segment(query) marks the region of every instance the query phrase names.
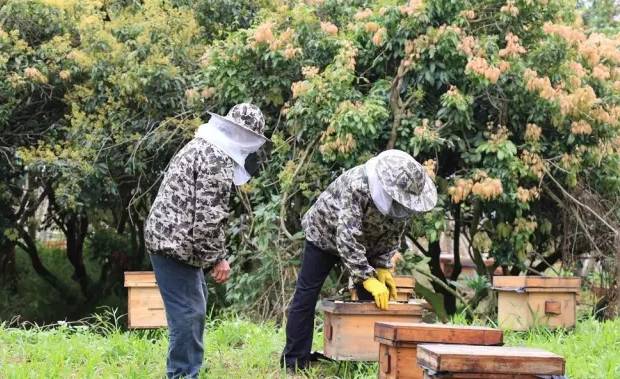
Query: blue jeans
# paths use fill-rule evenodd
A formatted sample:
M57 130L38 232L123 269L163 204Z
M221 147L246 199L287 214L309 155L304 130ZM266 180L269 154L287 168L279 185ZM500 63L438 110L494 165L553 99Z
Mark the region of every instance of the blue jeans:
M205 325L206 309L208 293L204 275L202 269L179 262L166 256L151 254L150 257L160 291L163 299L169 330L169 344L167 362L167 377L171 379L182 378L197 378L202 365L204 352L203 343L203 334Z

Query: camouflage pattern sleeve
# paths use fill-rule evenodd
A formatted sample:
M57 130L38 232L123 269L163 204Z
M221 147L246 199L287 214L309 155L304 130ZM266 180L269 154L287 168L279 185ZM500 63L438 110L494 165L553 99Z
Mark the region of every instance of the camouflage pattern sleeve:
M204 267L209 268L227 257L225 231L229 213L229 200L231 192L230 165L223 157L217 154L206 154L195 173L196 177L195 184L196 191L194 223L193 227L194 247L195 253L204 261Z
M393 235L389 244L390 248L383 253L374 256L369 259L372 266L376 268L384 268L391 269L393 266L391 260L395 253L400 250L404 238L404 234L406 227L406 223L400 231Z
M343 206L338 211L336 234L336 247L344 265L353 281L358 283L375 275L375 271L366 258L366 249L363 244L358 241L363 235L362 223L364 212L362 206L362 200L355 191L342 193Z

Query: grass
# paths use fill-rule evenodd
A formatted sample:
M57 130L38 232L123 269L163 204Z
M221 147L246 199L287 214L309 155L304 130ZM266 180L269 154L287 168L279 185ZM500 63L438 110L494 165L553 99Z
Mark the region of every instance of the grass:
M164 376L165 357L167 342L166 331L124 331L120 328L118 318L99 316L82 323L67 324L45 327L36 326L12 328L0 323L0 379L47 378L159 378ZM225 320L209 322L206 336L206 365L209 370L201 378L285 378L284 373L278 367L278 360L285 338L283 330L270 323L259 324L239 318L230 318ZM543 328L524 333L507 333L505 340L508 345L541 347L564 356L567 361L567 374L572 379L607 379L620 378L620 320L610 321L602 323L589 319L579 322L574 331L561 331L551 332ZM377 364L339 364L324 363L310 371L304 378L377 378ZM320 349L322 337L318 332L315 337L315 348Z

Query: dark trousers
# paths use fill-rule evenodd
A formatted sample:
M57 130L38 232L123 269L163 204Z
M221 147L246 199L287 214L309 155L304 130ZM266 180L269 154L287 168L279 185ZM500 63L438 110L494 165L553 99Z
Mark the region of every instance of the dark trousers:
M203 339L208 295L207 288L203 272L201 268L191 266L161 255L150 255L157 282L163 299L169 331L169 343L166 374L168 378L198 378L204 356Z
M341 261L336 255L325 252L307 240L304 249L302 264L298 277L294 295L288 311L288 319L286 327L286 344L280 362L288 367L306 368L310 359L314 327L315 309L322 286L332 268ZM370 294L359 285L357 289L360 298L371 299Z

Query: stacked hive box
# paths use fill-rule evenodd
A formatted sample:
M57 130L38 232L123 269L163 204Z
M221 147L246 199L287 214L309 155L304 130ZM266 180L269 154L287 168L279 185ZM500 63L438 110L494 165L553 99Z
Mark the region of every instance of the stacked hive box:
M564 359L558 355L539 349L512 347L433 344L432 344L418 344L417 362L424 370L424 379L438 379L442 378L461 379L536 379L541 377L564 376Z
M494 276L493 281L494 289L498 291L498 313L499 325L502 329L519 330L526 330L535 325L541 325L553 328L560 327L572 328L575 324L576 312L576 297L580 287L580 278L565 278L522 276Z
M379 379L423 379L423 370L416 364L417 348L418 344L425 343L441 343L487 345L501 345L503 337L501 330L483 327L434 324L388 322L376 322L375 327L375 341L380 344L379 353Z

